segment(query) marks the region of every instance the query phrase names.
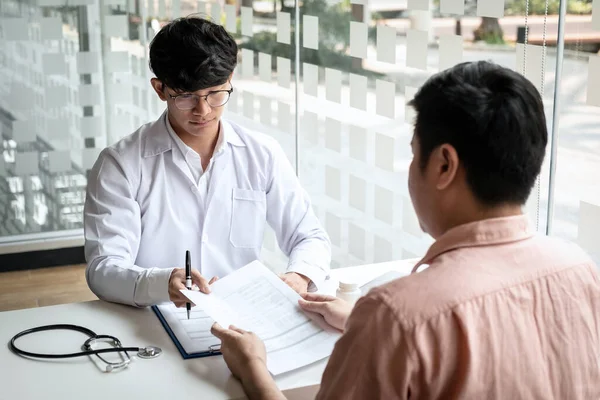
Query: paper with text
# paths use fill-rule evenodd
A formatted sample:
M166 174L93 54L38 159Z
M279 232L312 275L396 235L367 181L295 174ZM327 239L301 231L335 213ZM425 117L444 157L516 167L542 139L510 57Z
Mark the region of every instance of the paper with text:
M194 291L182 290L182 293L223 327L234 325L245 330L252 331L264 341L267 352L267 367L272 374L276 375L299 368L328 357L340 335L336 330L326 328L315 316L305 314L298 305L299 295L290 288L279 278L259 262L255 261L214 283L211 287L212 293L208 295Z
M187 313L186 308L178 308L172 303L162 304L157 306L162 315L186 352L189 354L205 352L212 350L218 349L221 341L210 333L210 329L214 322L203 310L197 307L192 308L189 321L187 318Z

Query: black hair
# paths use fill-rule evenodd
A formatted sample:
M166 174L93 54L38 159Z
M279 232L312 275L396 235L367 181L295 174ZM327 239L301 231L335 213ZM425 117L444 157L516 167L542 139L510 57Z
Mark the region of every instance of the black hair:
M417 93L410 103L416 110L415 134L420 146L421 169L425 168L433 150L443 144L451 144L456 150L459 158L466 171L466 180L475 197L485 206L494 206L502 204L525 204L540 172L545 153L548 133L542 98L534 85L519 73L486 61L463 63L432 76Z
M173 20L167 24L159 31L150 44L150 68L157 78L165 85L178 92L191 92L225 84L236 67L238 47L234 39L222 26L197 16L190 16Z

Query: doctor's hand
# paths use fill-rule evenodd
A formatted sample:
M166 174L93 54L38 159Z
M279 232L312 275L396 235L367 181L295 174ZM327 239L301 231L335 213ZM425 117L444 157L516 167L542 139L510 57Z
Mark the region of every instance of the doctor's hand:
M300 294L307 292L309 284L311 280L307 277L303 275L294 272L290 272L285 274L279 275L282 280L295 291Z
M314 293L304 293L300 295L304 298L298 301L300 306L303 310L316 313L322 316L327 323L338 330L343 331L347 320L352 310L353 306L349 303L341 299L331 296Z
M184 268L175 268L171 274L169 281L168 293L171 301L178 307L185 307L185 304L190 300L179 291L186 289L186 274ZM218 278L214 277L209 281L199 273L197 269L192 269L192 283L198 287L200 291L207 294L210 293L210 285L215 282Z

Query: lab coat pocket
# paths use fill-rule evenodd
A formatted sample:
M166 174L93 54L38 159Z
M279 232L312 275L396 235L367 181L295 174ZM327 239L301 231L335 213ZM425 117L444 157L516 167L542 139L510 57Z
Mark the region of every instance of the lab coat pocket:
M266 216L266 193L263 191L258 191L234 188L232 195L232 209L230 229L230 241L234 247L243 248L256 248L262 246Z

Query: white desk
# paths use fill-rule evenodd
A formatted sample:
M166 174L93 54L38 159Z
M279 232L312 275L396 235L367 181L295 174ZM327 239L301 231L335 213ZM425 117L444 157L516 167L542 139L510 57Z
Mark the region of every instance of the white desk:
M221 356L184 360L150 308L141 309L99 301L88 302L6 312L0 312L0 339L4 344L0 349L0 400L61 399L114 400L142 399L146 400L161 399L228 399L245 398L239 381L232 377ZM29 360L15 355L8 349L8 342L13 335L28 328L59 323L81 325L101 334L113 335L120 339L124 346L142 347L148 345L158 346L163 349L163 355L153 360L134 359L129 368L117 373L104 373L87 357L64 360ZM305 399L313 397L318 390L321 376L327 361L322 361L277 377L277 383L290 399ZM37 333L19 340L19 346L28 351L66 353L79 351L86 337L78 332L53 331ZM356 280L361 285L384 273L394 270L410 272L415 260L401 261L332 270L331 282L324 286L323 292L334 294L339 278Z

